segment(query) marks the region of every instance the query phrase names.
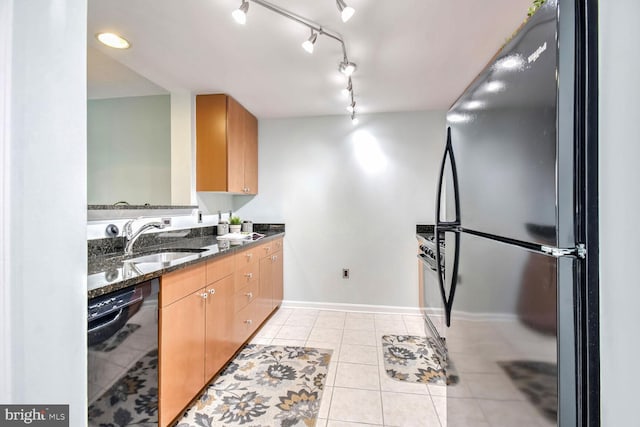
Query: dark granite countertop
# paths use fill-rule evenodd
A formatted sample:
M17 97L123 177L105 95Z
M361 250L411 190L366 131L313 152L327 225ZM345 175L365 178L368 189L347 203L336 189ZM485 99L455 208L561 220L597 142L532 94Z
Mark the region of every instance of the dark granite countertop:
M88 297L92 298L134 285L195 264L206 260L240 251L252 246L261 244L284 236L284 225L282 228L276 227L259 231L266 236L256 241L247 240L231 245L219 242L216 235L211 234L194 237L187 237L180 239L174 239L165 245L153 247L134 253L134 257L152 253L165 252L174 249L202 249L202 252L192 253L185 257L166 263L138 263L134 264L125 262L123 254L107 254L89 257L87 287L88 285Z

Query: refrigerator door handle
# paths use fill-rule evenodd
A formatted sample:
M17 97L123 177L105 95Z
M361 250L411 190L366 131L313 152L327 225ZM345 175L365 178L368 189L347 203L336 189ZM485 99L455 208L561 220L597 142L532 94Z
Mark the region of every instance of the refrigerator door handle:
M449 230L456 230L459 225L460 227L460 206L457 169L451 139L451 128L447 127L447 139L445 149L441 163L438 180L436 203L435 232L437 236L438 228L442 231ZM444 181L445 168L447 157L449 158L451 166L453 183L453 191L455 207L455 220L450 222L442 221L440 220L442 192Z

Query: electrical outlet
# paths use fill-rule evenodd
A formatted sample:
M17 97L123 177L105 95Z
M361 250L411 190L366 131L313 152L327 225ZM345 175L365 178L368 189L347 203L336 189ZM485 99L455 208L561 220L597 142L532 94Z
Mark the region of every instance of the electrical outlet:
M345 279L349 279L350 275L349 269L346 269L346 268L342 270L342 278Z

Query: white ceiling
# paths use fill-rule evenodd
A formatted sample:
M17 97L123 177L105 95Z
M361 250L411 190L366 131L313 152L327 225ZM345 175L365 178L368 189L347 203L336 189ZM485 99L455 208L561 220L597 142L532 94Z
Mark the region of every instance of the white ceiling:
M326 37L319 36L312 56L299 46L309 35L309 29L251 2L245 26L237 25L230 15L240 4L241 0L89 0L88 29L88 44L169 91L185 91L195 93L229 93L259 118L346 114L346 102L339 91L346 86L346 78L336 70L343 57L339 43ZM530 0L346 0L357 11L349 22L342 24L334 0L270 0L276 4L343 35L350 61L359 65L353 79L358 113L443 109L449 107L525 18ZM133 45L130 49L121 51L101 46L93 36L100 31L114 31L126 37ZM94 61L89 53L89 92L102 87L101 97L105 97L104 62ZM95 82L102 68L102 86Z

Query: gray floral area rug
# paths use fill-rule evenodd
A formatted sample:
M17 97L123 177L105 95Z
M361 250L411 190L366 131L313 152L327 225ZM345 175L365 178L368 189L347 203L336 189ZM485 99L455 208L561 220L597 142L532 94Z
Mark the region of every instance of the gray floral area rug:
M149 426L157 426L158 420L158 393L156 376L158 371L158 352L155 348L135 363L133 367L104 394L88 407L88 425L93 426L124 426L128 425Z
M264 346L249 343L207 388L203 394L179 422L178 427L198 426L202 427L227 426L274 427L315 426L332 351L302 347Z
M444 385L446 377L444 368L442 362L434 349L436 344L430 341L430 338L417 336L401 335L383 335L382 340L385 370L390 377L397 380L411 382L427 384L429 383L434 384Z
M549 420L555 422L557 419L557 405L558 401L557 386L557 365L552 363L536 361L522 360L497 363L506 372L516 387L527 396L528 400Z

